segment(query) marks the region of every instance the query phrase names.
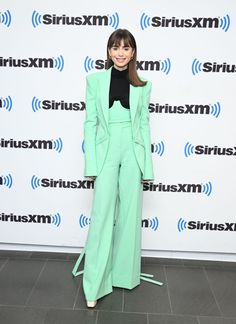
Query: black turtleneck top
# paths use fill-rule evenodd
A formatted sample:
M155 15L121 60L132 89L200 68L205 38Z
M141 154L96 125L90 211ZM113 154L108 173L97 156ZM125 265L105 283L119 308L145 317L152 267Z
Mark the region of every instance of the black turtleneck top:
M130 108L129 101L129 86L128 73L128 69L122 70L122 71L115 69L117 68L112 67L111 76L110 88L109 95L109 108L111 108L115 100L120 100L121 105L125 108L128 109Z

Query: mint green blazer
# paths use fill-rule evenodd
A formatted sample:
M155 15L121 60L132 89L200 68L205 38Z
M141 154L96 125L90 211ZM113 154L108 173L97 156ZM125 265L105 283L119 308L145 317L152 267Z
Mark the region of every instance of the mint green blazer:
M109 112L109 93L111 74L111 67L110 69L100 72L98 72L88 75L86 79L86 118L84 124L84 139L85 161L85 167L84 176L98 176L101 170L105 160L109 144L108 116ZM133 136L133 145L136 158L142 173L142 180L154 179L153 171L149 119L149 110L148 110L151 87L151 83L148 81L146 85L142 87L137 87L130 85L130 102L131 124Z

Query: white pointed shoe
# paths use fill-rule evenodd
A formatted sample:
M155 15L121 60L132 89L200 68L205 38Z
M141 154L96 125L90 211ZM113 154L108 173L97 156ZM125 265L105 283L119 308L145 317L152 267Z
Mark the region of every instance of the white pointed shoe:
M87 307L90 308L94 308L96 306L97 302L97 300L95 301L87 301Z

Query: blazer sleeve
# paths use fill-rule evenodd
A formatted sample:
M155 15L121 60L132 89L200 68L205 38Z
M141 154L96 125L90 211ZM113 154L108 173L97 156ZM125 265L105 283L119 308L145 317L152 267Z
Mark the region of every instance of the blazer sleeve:
M152 85L150 81L148 81L146 85L143 88L142 108L141 113L141 124L140 122L141 129L141 133L144 141L145 151L145 159L143 176L143 180L153 180L154 178L153 165L151 147L151 142L150 125L150 121L149 108L148 110L149 104L150 96Z
M84 141L85 161L85 165L84 176L97 176L97 170L96 151L95 142L97 127L97 118L96 99L96 95L97 83L96 79L94 75L90 75L86 77L86 116L84 124Z

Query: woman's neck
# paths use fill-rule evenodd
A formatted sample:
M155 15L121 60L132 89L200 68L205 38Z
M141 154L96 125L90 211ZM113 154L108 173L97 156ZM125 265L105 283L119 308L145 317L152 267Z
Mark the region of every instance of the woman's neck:
M113 65L113 68L119 71L123 71L128 69L128 66L127 65L123 67L120 67Z

